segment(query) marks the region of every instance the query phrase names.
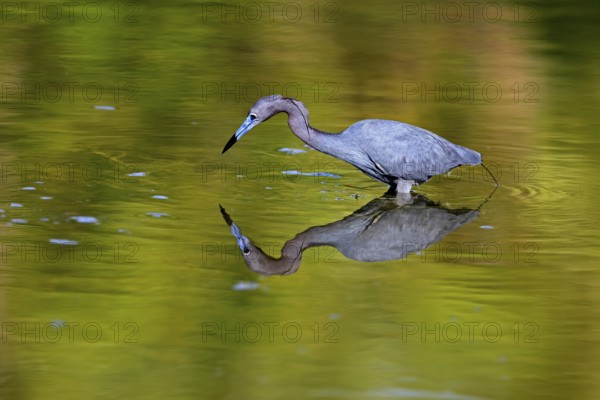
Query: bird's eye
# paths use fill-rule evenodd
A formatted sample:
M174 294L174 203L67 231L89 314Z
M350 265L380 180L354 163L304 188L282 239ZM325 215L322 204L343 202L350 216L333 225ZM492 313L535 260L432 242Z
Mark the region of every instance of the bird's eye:
M257 115L253 113L251 113L250 115L249 113L249 117L251 120L255 120L257 117Z

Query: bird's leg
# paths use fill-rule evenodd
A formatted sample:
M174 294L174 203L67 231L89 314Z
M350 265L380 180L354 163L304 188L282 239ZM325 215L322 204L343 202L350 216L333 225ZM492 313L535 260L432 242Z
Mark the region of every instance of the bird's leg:
M397 193L396 187L395 183L391 185L390 186L384 195L384 196L388 196L392 197L396 195Z
M395 203L399 206L410 204L413 202L413 197L411 191L412 187L415 183L414 181L410 180L397 179L394 183L390 188L390 190L394 189L395 199Z
M396 183L396 193L400 194L401 193L410 193L412 186L416 183L412 180L409 180L397 179L395 183Z

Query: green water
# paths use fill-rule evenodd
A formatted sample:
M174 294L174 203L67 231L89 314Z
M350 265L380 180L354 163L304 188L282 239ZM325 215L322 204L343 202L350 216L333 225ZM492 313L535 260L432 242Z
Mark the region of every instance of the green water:
M21 3L3 3L0 18L0 103L0 225L2 233L0 256L0 392L2 399L205 399L408 398L433 399L598 398L600 334L597 180L600 116L597 2L485 2L475 6L442 2L351 1L202 3L176 2ZM246 236L275 258L286 242L310 228L336 223L383 194L387 188L342 162L307 148L290 131L281 115L256 128L222 157L221 150L258 97L274 93L297 97L307 105L315 128L337 133L361 118L385 118L416 124L481 153L502 184L473 219L429 247L402 259L368 263L349 258L330 245L307 248L297 271L289 276L262 276L249 270L218 206L222 206ZM417 188L417 192L448 209L477 209L495 187L483 169L464 167ZM288 171L333 173L340 178L281 174ZM293 156L277 150L285 147L307 151Z

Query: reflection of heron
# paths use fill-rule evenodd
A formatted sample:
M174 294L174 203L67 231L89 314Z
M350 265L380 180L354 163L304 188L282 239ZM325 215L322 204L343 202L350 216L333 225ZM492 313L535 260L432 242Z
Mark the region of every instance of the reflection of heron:
M339 134L331 134L314 129L308 123L308 111L304 104L296 99L274 95L261 98L252 107L245 121L224 147L223 154L237 142L240 138L254 127L281 112L288 114L288 124L295 135L315 149L350 163L372 178L390 185L393 192L408 193L413 185L425 183L433 176L444 173L463 164L476 165L482 163L481 155L474 151L452 143L437 135L421 128L400 122L376 119L363 120L354 124Z
M305 249L315 246L333 246L348 258L360 261L383 261L403 258L414 252L424 249L441 240L452 231L477 218L479 211L470 209L447 209L429 200L421 195L414 195L409 202L399 205L394 197L381 197L375 199L343 219L326 225L309 228L285 243L281 251L281 257L276 259L266 254L248 238L241 233L240 229L231 219L221 206L221 212L236 239L246 263L252 271L266 275L284 275L296 272L300 264L302 253Z

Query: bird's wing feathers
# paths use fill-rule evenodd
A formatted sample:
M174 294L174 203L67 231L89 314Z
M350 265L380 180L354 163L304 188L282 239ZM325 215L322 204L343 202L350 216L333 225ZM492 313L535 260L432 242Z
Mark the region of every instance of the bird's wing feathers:
M426 130L407 124L394 121L378 120L365 120L353 125L349 130L360 145L362 150L377 171L382 175L407 180L413 180L419 183L427 181L430 177L447 171L463 163L460 155L457 151L458 146Z

